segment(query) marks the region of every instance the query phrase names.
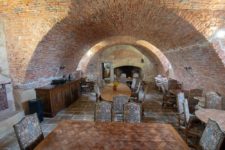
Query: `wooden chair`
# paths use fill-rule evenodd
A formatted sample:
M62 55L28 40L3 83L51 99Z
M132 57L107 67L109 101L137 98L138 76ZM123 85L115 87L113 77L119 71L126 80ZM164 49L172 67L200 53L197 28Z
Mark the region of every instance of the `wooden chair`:
M142 81L141 80L137 78L133 78L132 80L131 89L132 93L133 92L137 91L140 87L142 83Z
M188 100L190 113L194 113L196 105L197 105L199 101L193 98L196 97L202 97L203 93L203 89L192 89L189 91Z
M96 84L94 86L94 90L96 97L96 101L102 100L101 99L101 95L99 86Z
M142 88L142 83L143 82L139 81L138 82L137 88L130 90L132 91L131 96L132 97L137 99L138 98L138 94L139 92Z
M182 89L182 84L178 81L174 79L169 79L168 82L168 90L175 89Z
M165 86L166 90L168 90L168 79L167 78L160 75L159 75L154 78L155 80L155 85L158 89L159 91L162 90L162 86Z
M95 111L95 121L111 122L112 119L111 114L112 107L110 102L102 101L101 102L97 102L96 104Z
M139 89L138 97L138 101L136 102L141 103L143 103L145 101L145 97L147 92L147 88L143 89L142 87L140 91Z
M141 109L141 105L138 103L133 102L129 102L125 104L124 105L124 120L125 122L136 123L140 123L141 121L141 116L142 112Z
M137 82L138 79L137 78L133 78L132 80L131 87L130 86L131 90L134 90L136 88L136 84L138 81Z
M119 79L120 82L126 84L127 83L127 79L126 74L122 73Z
M176 91L180 90L181 92L182 88L182 84L178 81L174 79L169 79L168 82L168 89L167 91L165 86L162 86L163 96L163 100L162 105L163 109L165 107L176 108L177 103L176 98L176 94L175 94L170 91Z
M162 86L163 98L162 104L162 108L168 107L171 108L175 108L176 102L176 95L172 94L168 91L167 92L164 86Z
M36 112L35 114L25 116L22 120L13 126L18 142L21 150L33 150L44 138L39 122L37 116Z
M190 114L189 110L188 101L189 100L185 99L183 104L184 114L184 120L185 122L183 127L180 128L183 129L184 129L185 135L185 139L188 144L188 138L194 138L199 139L201 136L203 129L203 128L200 123L200 122L197 118L196 116Z
M185 121L184 118L185 120L184 113L184 108L183 104L185 99L185 94L182 92L181 92L177 94L177 99L176 97L177 101L177 108L178 112L177 115L178 125L179 127L184 126Z
M129 101L129 97L124 95L117 95L119 96L114 96L113 99L113 106L112 110L113 110L112 112L113 116L113 120L116 121L122 121L123 119L124 108L124 104L128 102Z
M225 133L220 127L217 122L210 119L209 119L207 123L206 127L202 135L200 140L200 144L199 144L201 149L206 150L220 150L223 142L225 138Z
M218 93L214 92L208 92L207 94L206 92L205 99L206 100L205 103L206 108L215 109L222 109L222 98Z

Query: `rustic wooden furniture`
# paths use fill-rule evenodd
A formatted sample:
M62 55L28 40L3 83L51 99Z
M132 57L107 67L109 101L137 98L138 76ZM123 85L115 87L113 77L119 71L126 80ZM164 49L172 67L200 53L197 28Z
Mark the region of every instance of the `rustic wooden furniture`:
M180 128L183 124L184 126L185 121L184 118L185 120L184 113L184 108L183 104L185 100L185 96L183 92L181 92L177 94L177 99L176 97L177 101L177 108L178 112L177 115L178 125Z
M101 149L131 149L154 150L158 149L163 150L189 150L189 148L174 128L170 124L150 123L132 123L110 122L80 122L70 121L66 121L60 122L58 126L34 149L37 150L44 150L55 149L72 150L77 149L81 150L86 149L90 149L94 150Z
M205 108L205 97L201 96L194 96L193 98L198 101L198 103L195 109L204 108Z
M91 81L81 80L80 85L82 94L83 93L85 93L94 91L94 88L95 82Z
M95 121L107 121L111 122L112 118L112 104L110 102L104 101L99 101L101 102L96 102L95 109Z
M113 97L113 101L112 105L113 103L112 109L113 121L123 121L124 117L123 115L124 111L124 104L128 102L129 101L129 97L125 95L117 95L119 96L115 96Z
M207 92L205 96L205 107L209 109L218 109L222 110L222 98L220 94L216 92L210 91L212 92Z
M131 91L129 87L125 84L121 83L120 82L117 88L117 90L113 90L113 84L109 84L104 87L101 91L101 96L102 100L111 101L113 101L113 97L116 96L121 95L125 95L129 97L131 96Z
M224 149L222 145L225 137L225 132L221 130L221 129L217 122L213 120L210 119L209 118L205 129L200 140L200 145L201 149L206 150L220 150Z
M225 131L225 112L224 110L210 109L200 109L196 111L195 114L197 118L199 118L202 122L207 123L207 122L209 118L217 122L222 130Z
M188 96L188 100L189 104L190 113L194 113L195 111L196 105L197 105L199 101L193 97L199 96L198 97L204 96L203 95L203 89L191 89L189 92Z
M168 82L168 89L167 91L165 86L163 86L161 87L163 92L163 99L162 106L163 108L166 107L176 108L176 95L180 92L182 91L182 84L178 81L174 79L169 79Z
M183 107L184 111L184 127L180 126L181 130L183 128L185 132L186 142L188 142L187 138L192 137L193 139L193 137L198 139L199 137L200 139L203 130L201 124L199 125L195 123L199 122L196 117L196 116L190 114L189 109L188 100L186 99L184 99Z
M37 117L37 116L36 112L35 114L25 116L22 120L13 126L14 128L15 133L21 150L30 150L37 146L44 138L42 130Z
M141 104L139 103L131 102L127 102L129 103L124 104L124 120L125 122L136 123L140 123L141 121L142 112L141 108Z
M43 87L35 89L36 91L37 98L38 98L43 102L43 106L44 116L49 117L54 117L56 114L58 112L64 108L68 107L71 104L79 97L80 93L80 81L78 80L74 80L61 85L50 85Z

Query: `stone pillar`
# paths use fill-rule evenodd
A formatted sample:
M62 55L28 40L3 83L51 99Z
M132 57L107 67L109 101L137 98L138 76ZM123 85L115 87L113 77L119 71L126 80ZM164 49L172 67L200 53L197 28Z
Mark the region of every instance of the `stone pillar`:
M0 21L0 85L4 85L1 87L5 86L6 95L7 97L8 109L4 110L5 111L13 111L15 110L14 99L13 92L13 88L10 77L8 61L7 54L6 45L4 29L4 26L2 21ZM3 112L2 110L0 113Z

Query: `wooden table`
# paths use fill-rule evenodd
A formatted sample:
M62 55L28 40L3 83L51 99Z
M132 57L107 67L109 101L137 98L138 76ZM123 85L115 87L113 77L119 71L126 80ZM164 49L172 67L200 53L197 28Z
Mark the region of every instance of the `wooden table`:
M225 112L224 110L210 109L200 109L196 111L195 114L202 122L207 123L208 119L211 118L211 119L216 121L220 126L223 131L225 131Z
M130 97L131 95L131 91L129 87L126 84L120 83L119 84L116 91L113 90L113 84L109 84L104 87L101 92L101 98L104 100L109 101L113 101L113 97L119 95L125 95Z
M59 124L34 150L72 150L76 149L83 150L100 150L98 149L105 150L130 150L134 149L151 150L158 150L156 149L165 150L187 150L189 149L187 145L180 136L177 132L172 126L168 124L152 123L140 123L136 124L132 123L110 122L82 122L68 121L64 121L59 123Z

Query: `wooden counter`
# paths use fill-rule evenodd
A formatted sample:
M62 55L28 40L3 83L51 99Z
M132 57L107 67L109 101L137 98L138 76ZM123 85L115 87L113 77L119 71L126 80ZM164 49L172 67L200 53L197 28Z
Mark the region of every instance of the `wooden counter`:
M80 80L75 80L63 84L61 85L50 85L43 87L34 89L36 90L37 99L38 98L42 101L44 106L43 105L44 116L49 117L54 117L56 114L58 112L64 108L68 107L71 104L77 99L79 98L80 94Z

